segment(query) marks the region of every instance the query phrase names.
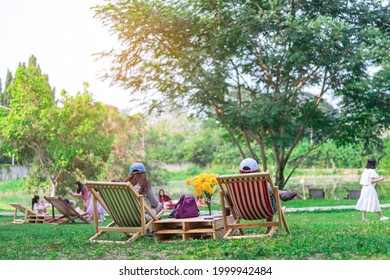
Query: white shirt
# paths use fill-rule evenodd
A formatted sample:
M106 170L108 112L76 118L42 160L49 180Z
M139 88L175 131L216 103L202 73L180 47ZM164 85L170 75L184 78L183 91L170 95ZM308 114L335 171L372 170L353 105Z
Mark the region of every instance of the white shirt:
M369 169L365 168L361 176L360 183L363 186L375 186L375 183L371 183L371 178L372 178L376 179L380 177L379 176L374 169Z

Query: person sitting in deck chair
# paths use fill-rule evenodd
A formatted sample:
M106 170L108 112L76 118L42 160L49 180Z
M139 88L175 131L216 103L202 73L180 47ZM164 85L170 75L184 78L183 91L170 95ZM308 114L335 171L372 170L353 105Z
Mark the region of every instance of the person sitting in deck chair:
M245 173L249 173L260 172L259 169L258 164L255 159L249 158L245 158L240 164L240 172L241 174ZM278 190L279 196L282 201L288 201L294 199L297 194L296 192L280 190ZM269 186L269 190L271 197L273 197L272 190Z
M259 172L259 169L257 161L251 158L245 158L240 164L240 174ZM297 194L296 192L286 191L282 190L278 190L278 193L281 200L284 201L292 200ZM274 212L277 212L277 207L275 198L270 185L268 183L268 191ZM270 217L265 220L268 222L272 222L273 218L274 217ZM270 228L267 228L267 234L270 230Z
M145 200L150 204L152 210L155 214L160 212L163 208L162 202L160 203L155 194L147 175L145 166L141 163L133 163L130 167L130 175L126 178L125 182L129 182L133 185L135 190L137 190L139 194L143 195Z

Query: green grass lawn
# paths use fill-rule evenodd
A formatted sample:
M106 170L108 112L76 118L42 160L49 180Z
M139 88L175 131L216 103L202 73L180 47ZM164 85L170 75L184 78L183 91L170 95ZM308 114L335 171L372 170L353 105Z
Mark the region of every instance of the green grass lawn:
M285 213L292 234L288 234L281 228L273 238L254 238L237 240L205 239L188 240L183 243L180 238L167 241L159 241L152 236L144 236L129 244L90 243L88 239L94 234L94 225L76 224L67 224L58 226L43 224L11 224L13 217L0 217L0 260L41 260L46 259L55 260L94 259L115 260L205 260L209 259L218 260L253 260L257 259L294 260L320 259L353 260L365 260L390 259L390 221L380 222L376 213L368 213L369 222L361 222L360 211L348 210ZM390 209L386 208L384 214L390 216Z
M205 238L182 242L180 238L167 241L159 241L152 236L144 236L129 244L109 244L91 243L87 240L94 235L94 225L76 224L68 224L57 226L42 224L12 224L13 216L0 216L0 260L73 260L77 259L90 260L100 259L109 260L209 260L254 260L258 259L279 260L305 260L309 259L334 260L363 260L390 259L390 221L380 222L376 213L368 213L369 222L361 222L361 212L354 210L334 210L330 211L298 212L287 212L286 217L291 231L289 235L281 228L273 238L255 238L236 240L213 240ZM29 208L32 195L20 190L20 181L0 182L0 212L9 212L14 210L8 203L13 202L24 204ZM357 200L311 199L306 200L294 200L281 203L288 208L315 207L346 205L355 205ZM177 191L177 195L192 193L179 181L176 186L172 184L172 192ZM390 203L390 197L382 189L383 198L379 199L382 204ZM213 210L220 210L219 199L217 195L213 200ZM110 234L111 239L123 239L124 234ZM390 216L390 207L382 209L386 216ZM205 206L200 210L208 210ZM254 230L248 230L249 235Z

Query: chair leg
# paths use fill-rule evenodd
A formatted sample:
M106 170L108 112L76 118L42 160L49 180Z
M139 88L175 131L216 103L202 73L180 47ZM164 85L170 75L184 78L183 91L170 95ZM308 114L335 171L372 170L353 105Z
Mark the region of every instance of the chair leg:
M99 232L98 232L93 236L89 239L89 241L94 242L98 242L98 240L96 240L106 232L101 231Z
M282 216L282 221L284 226L287 233L289 234L290 232L287 222L287 221L284 214Z
M281 217L282 215L282 221L284 226L287 233L289 234L290 232L287 222L286 218L285 217L285 213L284 215L286 208L287 207L283 207L282 210Z
M142 233L138 232L134 234L133 234L131 238L126 241L129 242L136 240L141 234Z
M235 229L231 228L226 232L226 233L223 238L223 239L227 239L227 238L231 237L234 232Z
M276 230L276 226L272 226L270 230L266 235L270 237L271 237L275 234Z

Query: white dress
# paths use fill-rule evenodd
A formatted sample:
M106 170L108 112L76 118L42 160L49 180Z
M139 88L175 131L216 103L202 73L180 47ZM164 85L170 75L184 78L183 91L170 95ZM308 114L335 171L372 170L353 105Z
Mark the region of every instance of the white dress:
M377 193L375 189L375 182L373 185L371 182L371 178L379 178L379 176L374 169L367 169L367 168L362 172L360 183L362 186L361 194L356 206L355 205L355 209L362 211L373 212L377 212L381 211L381 209L378 198Z

